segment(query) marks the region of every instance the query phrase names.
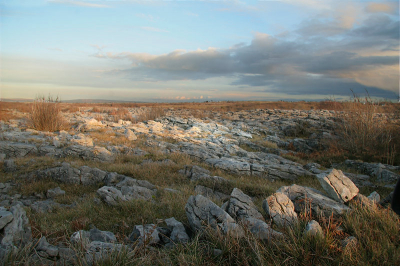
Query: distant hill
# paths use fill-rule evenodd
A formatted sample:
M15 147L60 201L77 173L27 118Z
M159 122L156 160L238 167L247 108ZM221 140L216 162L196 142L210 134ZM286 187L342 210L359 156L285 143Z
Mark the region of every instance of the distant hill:
M80 99L66 100L62 100L61 98L61 102L66 103L145 103L142 101L128 101L114 100L94 99ZM33 99L15 98L4 98L0 100L4 102L31 102L35 101Z
M6 99L8 98L4 98L2 99L1 100L1 101L6 102L33 102L33 99L16 98Z

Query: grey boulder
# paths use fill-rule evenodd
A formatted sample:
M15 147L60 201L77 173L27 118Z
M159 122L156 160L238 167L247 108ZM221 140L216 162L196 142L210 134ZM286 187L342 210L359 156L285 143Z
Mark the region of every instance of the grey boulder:
M135 225L133 230L128 239L134 242L135 242L136 240L139 245L146 244L156 244L160 242L159 232L158 234L157 226L153 224L148 224L144 225Z
M185 243L189 241L190 239L182 223L178 221L173 217L172 218L166 219L165 218L165 222L170 230L171 230L171 237L170 235L171 240L175 243Z
M12 213L13 219L3 227L4 232L0 236L0 244L7 246L15 246L27 244L30 240L32 235L31 231L31 227L30 227L28 218L25 211L21 205L17 203L17 205L11 207L10 212Z
M145 200L151 200L154 195L155 197L155 192L147 188L138 186L124 186L122 187L121 188L121 192L123 196L126 200L140 199Z
M332 169L317 175L317 178L321 185L331 198L339 202L345 203L349 201L353 198L358 194L359 190L349 178L345 176L341 170Z
M271 217L274 223L280 226L291 225L297 221L297 214L294 209L294 204L285 194L277 192L273 194L263 201L263 208L267 214Z
M340 216L350 209L342 203L337 202L326 196L319 191L308 187L303 187L295 184L291 186L283 186L276 191L286 195L294 204L296 213L297 212L311 211L308 209L311 208L312 213L317 216L322 215L328 218L332 214L336 216Z
M191 229L196 232L204 230L204 226L209 225L212 229L216 230L220 230L227 235L227 233L244 234L240 227L236 224L235 220L226 212L219 207L209 199L201 195L196 196L190 196L186 205L185 209Z
M101 199L102 200L109 205L115 206L121 201L126 201L126 199L124 195L122 195L121 191L115 188L116 187L103 186L97 190L97 193Z
M230 196L229 202L227 207L227 211L229 215L235 219L240 220L244 220L248 218L253 218L261 220L265 220L264 219L262 215L257 209L252 200L249 196L243 193L240 189L236 188L234 188Z

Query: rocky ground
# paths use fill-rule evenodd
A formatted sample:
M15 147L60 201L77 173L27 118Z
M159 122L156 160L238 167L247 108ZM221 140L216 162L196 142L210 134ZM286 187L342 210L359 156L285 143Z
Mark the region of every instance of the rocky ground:
M110 122L105 113L92 113L88 110L63 114L70 125L70 129L57 132L40 132L28 127L27 120L23 118L0 123L0 161L2 166L0 184L0 257L4 260L12 258L12 254L26 246L31 247L28 260L42 264L75 264L77 260L81 263L94 264L104 259L116 250L134 251L139 247L154 249L174 249L176 245L189 243L203 230L215 230L223 234L243 237L250 232L255 238L267 241L286 238L284 227L291 227L307 209L314 220L309 221L304 229L305 234L325 235L316 217L341 217L351 209L351 202L356 201L372 209L390 193L400 176L400 166L348 160L338 163L322 166L314 162L301 160L296 154L307 154L327 149L338 137L335 133L337 118L335 111L317 110L257 110L222 113L212 112L202 119L189 117L185 110L169 110L164 117L137 123L126 121ZM358 240L348 233L342 240L344 246ZM130 108L131 116L146 112L145 108ZM216 256L223 251L215 248L212 253ZM110 216L101 218L98 213Z

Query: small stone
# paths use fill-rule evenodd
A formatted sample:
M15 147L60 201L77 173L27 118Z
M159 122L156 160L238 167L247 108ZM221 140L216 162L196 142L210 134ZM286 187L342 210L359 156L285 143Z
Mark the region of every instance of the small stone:
M96 229L98 228L94 228L89 231L90 236L89 237L90 241L98 241L108 243L116 242L117 240L114 234L114 233L107 231L103 231Z
M374 202L375 203L381 202L380 201L380 195L375 191L371 193L367 198Z
M46 194L47 198L54 198L56 197L65 195L65 191L60 188L61 187L57 187L53 189L49 189Z
M10 160L5 160L3 164L4 170L6 172L12 172L16 171L16 166L13 159L8 159Z
M322 228L317 221L313 220L309 222L306 227L304 233L307 235L320 236L324 236Z
M125 137L130 141L132 141L137 140L137 136L131 131L133 130L127 129L126 128L124 135L125 133Z
M217 257L223 254L223 251L220 249L213 249L213 254L216 258Z
M341 243L342 247L347 248L355 248L358 243L357 237L356 239L354 236L350 236L341 241Z
M89 242L90 233L87 231L82 230L75 232L71 235L70 240L71 243L89 243L90 241Z
M156 244L160 242L159 233L158 235L157 226L154 224L149 224L145 225L138 225L134 226L134 229L130 235L129 238L132 242L138 241L139 245L144 244Z
M121 192L121 191L115 188L116 187L103 186L103 187L97 190L97 193L102 200L106 203L112 206L114 206L118 205L119 201L126 201L125 195L124 197Z

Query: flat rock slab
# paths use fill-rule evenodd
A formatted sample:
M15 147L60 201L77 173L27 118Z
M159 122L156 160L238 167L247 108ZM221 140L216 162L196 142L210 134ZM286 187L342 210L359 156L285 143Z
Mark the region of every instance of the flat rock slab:
M222 157L224 158L214 159L210 159L206 160L206 162L214 167L230 172L238 174L241 174L250 175L250 164L246 162L243 162L235 160L231 158L230 158Z
M332 213L336 216L340 216L350 209L350 208L343 204L333 200L329 198L323 194L319 191L308 187L303 187L295 184L291 186L283 186L276 191L286 195L294 204L296 212L300 212L309 211L309 207L314 215L322 215L328 218Z
M24 157L28 155L36 155L38 154L38 150L36 146L32 144L17 143L6 141L0 141L0 153L5 154L7 158L17 158Z
M332 169L317 175L317 178L321 185L331 198L339 202L345 203L349 201L353 198L358 194L359 190L355 185L349 178L345 176L341 170Z
M263 201L263 208L267 214L271 217L275 224L281 226L290 225L297 221L297 214L294 209L294 204L285 194L277 192L273 194Z
M139 199L146 200L150 200L155 196L156 192L147 188L138 186L122 186L121 189L122 194L125 198L127 200Z
M386 165L379 163L369 163L350 160L346 160L345 163L346 166L354 169L359 170L366 174L377 178L377 181L381 182L390 183L395 183L400 178L400 174L396 173L396 172L400 171L400 166L396 166Z

